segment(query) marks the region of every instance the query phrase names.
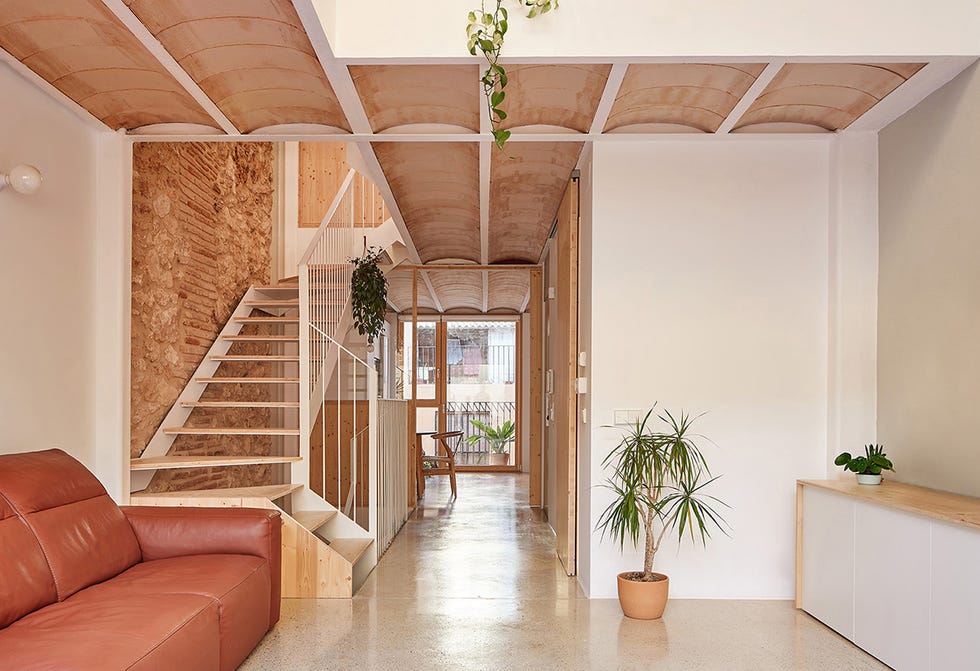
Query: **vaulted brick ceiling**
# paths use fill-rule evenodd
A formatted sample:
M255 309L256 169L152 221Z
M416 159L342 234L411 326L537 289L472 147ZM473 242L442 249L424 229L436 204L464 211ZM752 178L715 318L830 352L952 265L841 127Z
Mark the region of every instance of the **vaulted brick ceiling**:
M923 69L925 61L888 62L744 59L673 62L548 62L508 63L507 119L500 125L514 134L504 152L491 145L480 83L480 60L409 63L392 59L355 64L335 59L311 0L252 0L245 2L190 0L27 0L0 2L0 45L8 62L35 74L108 127L138 133L264 135L356 141L363 150L371 177L380 183L415 263L532 264L539 260L565 188L587 142L617 141L624 135L833 132L848 128ZM464 275L440 271L427 273L422 300L436 310L440 303L472 309L520 309L521 279L494 271ZM395 277L394 294L404 295L405 278Z

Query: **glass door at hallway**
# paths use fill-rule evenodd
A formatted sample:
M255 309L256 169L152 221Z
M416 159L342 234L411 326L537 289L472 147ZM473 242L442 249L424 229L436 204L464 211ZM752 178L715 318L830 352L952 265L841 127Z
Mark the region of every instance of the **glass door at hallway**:
M457 467L462 470L519 470L521 457L519 428L519 323L513 320L450 319L442 322L418 322L417 379L417 431L463 431L463 440L456 454ZM411 322L404 325L406 359L411 349Z

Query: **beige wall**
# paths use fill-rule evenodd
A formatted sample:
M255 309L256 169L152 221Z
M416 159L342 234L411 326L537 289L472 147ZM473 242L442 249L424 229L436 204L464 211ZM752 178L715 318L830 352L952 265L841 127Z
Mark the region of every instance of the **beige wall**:
M21 195L8 188L0 192L0 282L5 288L5 317L0 337L0 454L60 447L94 470L96 458L94 435L95 400L94 365L96 266L95 244L97 220L96 185L98 132L0 63L0 94L7 103L0 106L0 172L24 162L40 168L44 181L41 190L32 196Z
M878 436L897 466L896 480L980 496L980 215L980 72L976 64L882 132L879 140L880 250L878 364Z

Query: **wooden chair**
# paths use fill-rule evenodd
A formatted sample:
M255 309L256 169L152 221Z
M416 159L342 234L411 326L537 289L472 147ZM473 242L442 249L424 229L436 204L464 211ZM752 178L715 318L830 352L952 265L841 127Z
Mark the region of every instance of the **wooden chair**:
M428 475L449 475L453 499L457 497L457 489L455 459L455 454L462 440L463 431L453 431L451 432L429 434L436 444L436 455L428 455L423 452L421 442L421 433L418 438L417 485L417 498L423 498L425 487L424 477ZM455 439L454 446L450 447L450 441ZM440 450L444 453L439 454Z

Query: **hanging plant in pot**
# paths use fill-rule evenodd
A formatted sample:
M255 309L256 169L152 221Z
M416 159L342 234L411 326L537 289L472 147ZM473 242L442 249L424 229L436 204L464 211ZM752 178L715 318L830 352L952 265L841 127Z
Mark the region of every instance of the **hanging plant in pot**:
M835 465L843 467L845 471L855 472L858 483L864 485L881 485L883 470L894 471L892 462L888 459L884 452L883 446L875 444L870 444L865 447L865 455L852 457L850 453L844 452L837 456L835 460Z
M704 457L690 430L694 420L684 413L676 418L668 412L655 418L665 425L665 432L654 431L650 426L652 410L624 430L619 443L603 461L603 467L613 467L613 473L604 486L614 493L614 498L597 522L596 529L610 536L623 549L628 538L637 547L643 530L644 570L618 574L618 594L624 615L637 619L656 619L663 615L668 597L669 581L667 576L653 571L654 559L666 534L676 530L679 542L687 534L705 544L713 527L726 533L727 524L716 508L724 503L702 491L721 476L712 477Z
M362 257L350 260L354 267L351 280L351 300L353 323L360 335L367 335L369 352L374 340L384 329L387 304L387 280L379 265L383 250L373 247L368 247Z

